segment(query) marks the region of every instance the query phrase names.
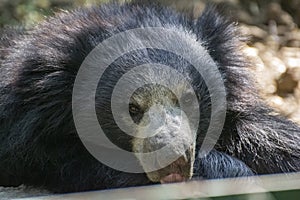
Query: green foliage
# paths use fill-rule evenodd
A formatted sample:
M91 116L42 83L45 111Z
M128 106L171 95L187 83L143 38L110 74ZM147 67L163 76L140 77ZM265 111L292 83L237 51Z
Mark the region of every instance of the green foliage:
M110 0L72 0L74 1L68 0L0 0L0 27L7 26L14 26L22 24L27 26L37 22L45 18L45 16L53 15L57 11L63 9L71 9L75 7L84 6L88 6L96 4L108 2Z

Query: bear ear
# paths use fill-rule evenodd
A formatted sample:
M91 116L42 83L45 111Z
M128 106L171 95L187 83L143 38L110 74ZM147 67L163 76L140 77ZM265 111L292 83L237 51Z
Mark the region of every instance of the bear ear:
M221 66L235 65L237 60L232 60L239 58L240 51L241 47L241 42L243 39L240 34L236 23L226 17L228 12L225 11L226 7L223 5L218 5L208 4L202 14L196 21L194 25L194 31L197 36L197 38L208 51L212 58Z

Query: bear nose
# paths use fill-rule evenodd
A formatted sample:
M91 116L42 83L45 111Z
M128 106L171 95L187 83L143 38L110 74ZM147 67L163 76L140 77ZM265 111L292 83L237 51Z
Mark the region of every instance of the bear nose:
M174 173L172 173L162 178L160 181L161 184L169 183L182 182L186 181L187 179L180 174Z
M160 183L165 183L180 182L185 181L191 178L192 176L193 163L190 158L190 155L183 155L178 159L164 169L159 173L160 175ZM189 154L188 150L187 149L186 154Z
M147 172L147 175L150 180L154 182L166 183L179 182L185 181L191 178L193 174L194 154L194 147L192 146L186 150L185 153L180 155L179 158L167 166L158 170L149 172Z

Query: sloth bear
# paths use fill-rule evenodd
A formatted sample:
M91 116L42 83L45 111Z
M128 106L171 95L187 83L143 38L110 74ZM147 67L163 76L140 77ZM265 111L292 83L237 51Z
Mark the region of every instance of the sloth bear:
M258 95L248 69L251 64L242 52L243 42L236 25L223 17L215 6L208 6L197 20L161 6L149 5L145 6L127 3L121 5L113 3L97 7L77 9L71 12L63 12L51 17L30 30L3 30L1 34L0 103L0 186L17 186L21 184L48 189L53 192L71 192L184 181L191 178L208 179L223 178L275 173L295 172L300 170L300 128L294 123L279 115L265 104ZM124 49L130 44L129 40L143 48L134 49L114 58L98 79L95 94L91 98L95 105L90 105L83 96L74 101L74 92L78 73L90 54L101 44L108 50L92 58L95 64L100 63L114 52ZM100 146L102 152L114 162L119 162L121 158L114 150L103 143L110 143L134 155L137 163L144 171L119 170L98 159L87 146ZM108 140L104 142L95 140L93 133L80 136L75 117L91 108L95 110L97 120ZM139 66L145 73L131 73L126 80L131 78L132 84L144 79L157 81L137 88L129 96L129 100L118 93L114 94L114 88L124 76ZM149 42L152 36L141 31L150 29L164 28L171 33L157 31L163 39L156 43L167 44L172 49L191 55L196 55L197 67L183 56L161 48L151 47L141 38L150 38ZM210 129L211 121L218 121L222 129L212 149L201 150ZM103 45L105 41L120 33L126 33L129 38L123 37L124 46L117 42L107 46ZM147 153L163 149L166 144L170 146L158 160L148 159ZM208 80L215 74L220 74L225 91L214 89L219 86ZM134 126L132 135L125 132L115 118L125 125L130 122ZM94 75L91 71L78 82L84 85ZM224 105L215 105L215 100L221 99L223 91L225 101ZM113 96L118 105L125 105L114 113ZM121 165L130 166L135 161L123 159ZM172 158L174 162L164 165L159 162ZM126 32L137 29L142 33L133 35ZM194 122L187 113L200 117ZM171 89L162 84L159 80L172 85ZM224 120L218 118L225 108ZM191 109L186 113L182 102ZM162 168L154 169L148 166L153 164ZM75 113L73 105L80 106ZM121 117L128 112L129 118ZM123 90L127 90L127 85L123 86ZM184 41L182 45L178 40ZM218 123L212 125L218 127Z

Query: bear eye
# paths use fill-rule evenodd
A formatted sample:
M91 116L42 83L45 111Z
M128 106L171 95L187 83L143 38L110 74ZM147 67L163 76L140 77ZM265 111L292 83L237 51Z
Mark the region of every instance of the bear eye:
M132 114L138 114L141 110L139 106L135 104L129 104L129 112Z

